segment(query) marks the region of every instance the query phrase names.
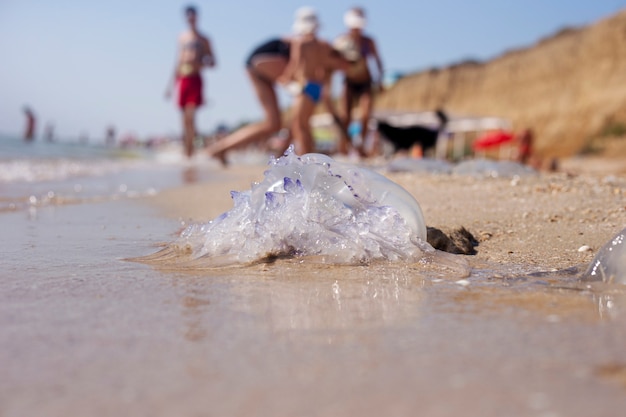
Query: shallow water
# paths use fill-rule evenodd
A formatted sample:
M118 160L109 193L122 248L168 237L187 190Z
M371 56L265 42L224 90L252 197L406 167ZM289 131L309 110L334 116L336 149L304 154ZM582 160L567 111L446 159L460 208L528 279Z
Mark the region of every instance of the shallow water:
M26 210L39 207L107 201L153 195L161 190L187 183L220 178L217 162L205 160L185 161L179 148L153 150L137 148L127 149L72 143L48 143L39 141L27 144L16 138L0 137L0 212Z

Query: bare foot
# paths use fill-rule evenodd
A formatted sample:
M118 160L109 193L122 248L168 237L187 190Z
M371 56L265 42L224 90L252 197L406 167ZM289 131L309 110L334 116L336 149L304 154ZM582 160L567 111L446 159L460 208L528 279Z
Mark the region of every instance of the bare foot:
M215 151L211 149L215 148L212 146L206 147L206 151L209 157L218 159L224 168L225 167L229 164L226 158L226 151L223 150L219 151L221 150Z
M218 152L212 155L211 156L218 159L224 168L228 166L228 162L226 158L226 152L222 151L223 152Z

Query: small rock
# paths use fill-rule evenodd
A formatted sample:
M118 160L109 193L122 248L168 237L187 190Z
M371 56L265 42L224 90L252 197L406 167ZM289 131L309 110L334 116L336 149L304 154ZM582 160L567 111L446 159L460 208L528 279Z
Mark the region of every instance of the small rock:
M453 230L448 234L441 230L434 227L427 227L427 242L436 249L455 254L459 254L472 255L476 254L475 246L478 246L478 241L468 230L463 227Z
M584 245L578 248L578 252L587 252L592 250L590 246L586 245Z

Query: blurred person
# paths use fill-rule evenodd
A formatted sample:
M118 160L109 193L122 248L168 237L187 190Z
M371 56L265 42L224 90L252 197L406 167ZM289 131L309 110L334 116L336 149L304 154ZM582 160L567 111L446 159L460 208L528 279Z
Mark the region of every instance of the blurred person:
M315 97L315 102L321 100L322 84L327 82L330 71L327 61L332 61L330 44L316 40L314 34L319 26L315 12L309 8L301 8L296 13L296 17L293 27L293 36L269 40L256 47L246 61L246 70L264 112L264 120L249 124L208 147L208 154L219 159L226 165L226 152L238 147L260 141L265 141L282 130L281 112L275 88L279 84L284 86L296 96L294 107L294 115L305 115L302 111L312 111L315 103L309 108L299 100L306 90ZM277 153L283 153L291 141L292 130L287 129L282 131L280 148ZM298 143L300 153L304 143L312 142L304 131L304 141ZM307 83L304 79L305 72L315 73ZM312 52L317 42L320 46L319 56ZM296 127L298 134L302 133L302 128ZM319 63L315 64L315 59L320 59ZM312 71L312 67L317 65L316 70ZM297 50L293 56L294 46ZM312 148L307 145L305 149Z
M54 140L54 124L50 122L46 124L44 131L44 137L47 142L53 142Z
M332 76L335 70L331 67L327 72L322 95L322 101L329 114L330 114L339 132L340 137L337 143L336 152L340 154L347 155L349 152L350 137L348 133L348 127L344 124L343 119L333 103L332 90ZM343 60L345 64L343 66L345 70L350 65L343 57L340 52L333 48L331 51L331 58L337 60Z
M355 103L360 115L360 129L362 140L357 149L361 155L366 155L364 144L369 121L373 107L373 92L382 90L383 65L375 41L362 32L366 25L365 9L358 7L354 7L346 12L344 16L344 23L349 30L335 40L334 45L352 65L345 75L343 88L340 101L340 105L344 126L350 126L352 121L352 109ZM368 63L371 58L375 59L377 70L376 79L373 76ZM348 149L352 144L342 144L341 149ZM378 146L374 143L374 149Z
M262 121L246 125L211 145L207 149L208 154L219 159L226 165L226 153L235 148L255 142L266 140L281 129L281 113L275 88L279 78L287 67L290 55L290 38L277 38L266 41L254 48L245 62L246 71L259 101L263 109L264 117Z
M293 39L291 46L291 54L288 66L281 77L284 83L290 83L290 89L295 96L293 111L292 133L297 154L305 154L315 151L314 142L310 124L310 119L316 106L324 97L324 87L329 85L331 72L337 69L346 70L349 64L338 54L333 54L333 49L329 43L318 38L317 33L319 26L317 14L312 8L304 7L297 11L293 30L300 35Z
M33 141L35 136L36 120L35 114L30 107L26 106L22 109L26 117L26 127L24 133L24 140L28 142Z
M194 150L194 141L197 135L195 119L197 109L204 103L203 94L203 81L201 75L202 69L215 67L216 59L209 39L197 29L197 9L193 6L186 6L185 13L188 29L179 36L179 51L172 79L168 84L165 95L168 100L171 96L173 87L177 83L178 93L178 105L182 111L183 121L183 141L185 153L188 158L192 157Z
M518 137L518 142L517 161L523 164L528 164L531 162L530 160L533 155L533 147L534 135L532 129L526 128L521 133Z
M116 130L114 126L110 125L106 128L105 133L105 142L107 146L111 146L115 145L116 139Z

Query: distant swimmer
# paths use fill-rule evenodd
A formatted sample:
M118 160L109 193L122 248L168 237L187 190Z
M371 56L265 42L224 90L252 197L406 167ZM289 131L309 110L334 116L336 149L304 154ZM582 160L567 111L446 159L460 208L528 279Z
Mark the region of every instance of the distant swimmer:
M344 23L349 31L336 39L333 46L341 52L346 59L353 63L352 67L346 72L341 99L341 107L344 126L350 126L352 117L351 112L355 102L361 118L360 123L361 139L365 141L365 135L373 107L373 92L382 88L383 66L375 40L363 33L366 23L365 11L358 6L347 11L344 17ZM377 73L375 78L369 66L370 58L375 60ZM361 154L366 154L363 141L358 147Z
M197 134L195 122L196 110L204 103L203 94L203 83L201 75L202 69L215 67L216 59L209 39L197 30L197 9L191 5L185 8L185 15L189 28L179 36L179 48L178 55L173 76L166 90L166 98L170 98L174 84L177 84L178 92L178 105L182 111L183 119L183 141L186 157L192 157L194 150L194 141Z
M27 106L23 107L23 111L26 117L26 126L24 134L24 140L29 142L34 140L35 134L36 122L36 118L31 108Z
M106 128L105 133L105 142L107 146L111 146L115 145L116 139L116 131L115 126L111 125L110 125Z
M44 131L44 137L47 142L54 142L54 124L50 122L46 124Z

